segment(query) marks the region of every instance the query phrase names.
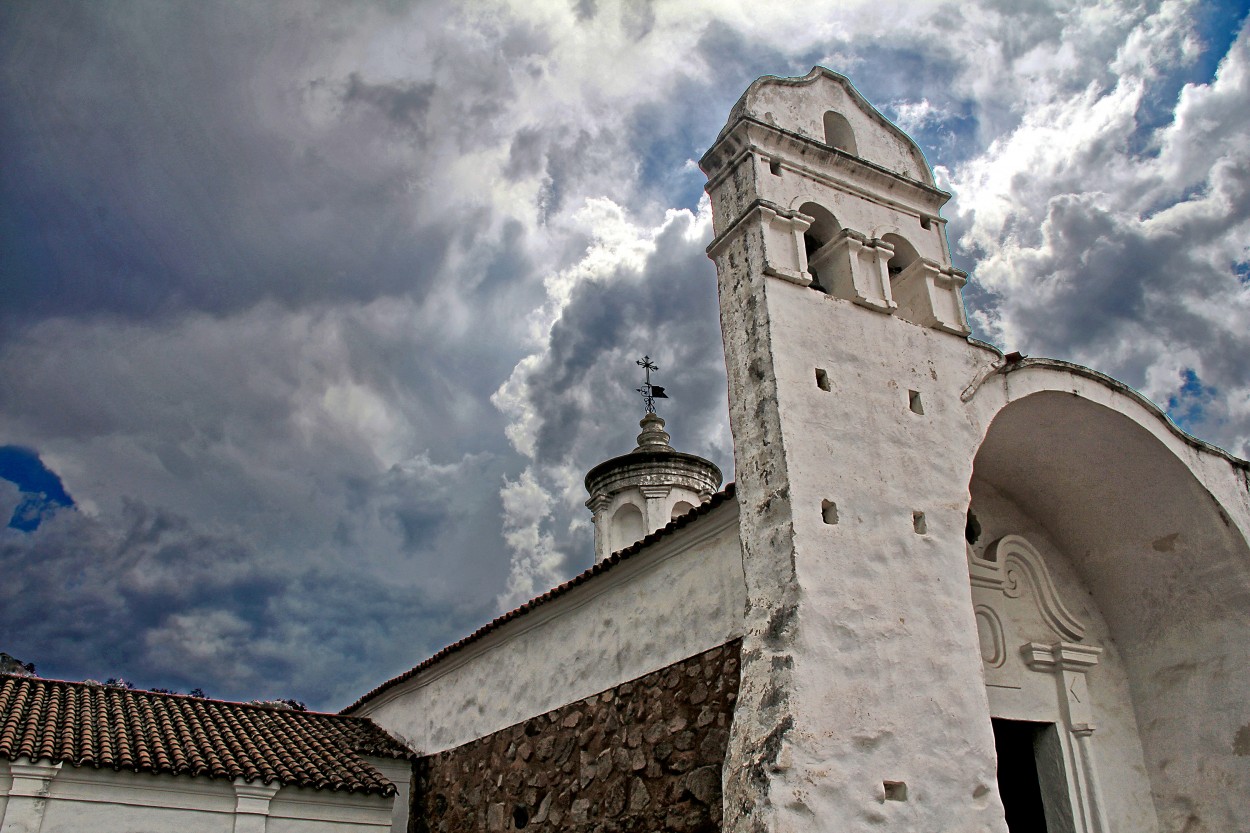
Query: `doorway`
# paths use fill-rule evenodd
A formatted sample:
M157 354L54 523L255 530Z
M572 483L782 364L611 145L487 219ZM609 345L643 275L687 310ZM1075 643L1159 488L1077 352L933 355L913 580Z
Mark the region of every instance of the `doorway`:
M1063 762L1063 754L1055 724L992 718L997 758L997 778L1009 833L1070 833L1074 828Z

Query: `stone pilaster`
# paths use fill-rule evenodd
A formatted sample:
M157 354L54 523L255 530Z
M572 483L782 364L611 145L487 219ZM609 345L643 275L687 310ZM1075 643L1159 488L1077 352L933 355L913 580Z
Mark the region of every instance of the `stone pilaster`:
M20 758L10 764L12 780L6 810L0 822L0 833L37 833L41 828L52 783L63 764Z
M235 779L232 783L236 797L236 806L233 833L266 833L270 802L281 786L276 782L268 784L258 781L248 782L242 779Z

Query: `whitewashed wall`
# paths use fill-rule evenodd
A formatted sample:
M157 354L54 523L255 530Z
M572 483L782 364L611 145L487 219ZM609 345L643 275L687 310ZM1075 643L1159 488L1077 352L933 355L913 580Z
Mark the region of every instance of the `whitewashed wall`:
M14 782L10 771L27 763L24 758L15 764L0 759L0 831L7 833L127 833L146 830L177 831L181 833L329 833L337 831L364 833L398 833L406 829L409 765L405 762L373 760L402 790L399 798L300 788L241 784L239 791L231 781L193 776L120 772L63 765L53 771L44 796L37 798L9 794ZM272 799L240 798L240 792L272 794Z
M1123 655L1094 599L1069 558L1057 547L1045 526L1002 492L974 478L972 485L972 507L982 531L973 552L982 555L990 545L1007 535L1023 536L1038 552L1060 602L1087 628L1080 642L1102 650L1096 664L1086 674L1089 707L1097 723L1090 740L1094 768L1104 801L1106 818L1118 830L1153 833L1158 827ZM1064 727L1064 716L1053 674L1028 668L1019 647L1030 642L1053 643L1062 639L1039 615L1037 588L1025 581L1016 598L974 586L973 602L987 604L1001 619L1001 659L996 667L987 667L987 687L991 716L1015 720L1045 722ZM1071 764L1071 755L1064 765L1070 782L1082 776ZM1079 799L1081 786L1074 783L1069 788Z
M568 593L509 623L417 676L381 694L356 710L425 755L448 749L667 666L740 636L745 598L737 522L737 505L732 501Z

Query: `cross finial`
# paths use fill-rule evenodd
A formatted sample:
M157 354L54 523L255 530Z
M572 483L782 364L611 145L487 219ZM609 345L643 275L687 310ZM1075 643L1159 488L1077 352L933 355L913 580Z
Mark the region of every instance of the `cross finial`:
M636 389L642 396L647 414L655 414L654 400L660 398L668 398L662 386L654 385L650 382L650 373L659 369L652 361L649 356L645 356L640 360L636 361L637 365L645 369L645 381L642 387Z

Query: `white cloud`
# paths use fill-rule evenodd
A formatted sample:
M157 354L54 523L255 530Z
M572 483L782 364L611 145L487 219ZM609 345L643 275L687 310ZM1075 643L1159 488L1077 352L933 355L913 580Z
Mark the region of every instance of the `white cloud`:
M513 553L506 588L496 601L501 611L514 608L558 583L565 567L565 556L556 549L554 537L542 529L551 514L552 498L538 482L531 467L525 469L516 481L506 481L500 492L504 508L503 523L505 543Z
M939 123L950 117L949 113L942 108L934 106L926 97L914 103L902 100L892 102L887 106L893 115L893 120L904 132L913 133L933 123Z
M1079 96L1055 98L1030 110L1015 130L951 173L951 184L958 195L954 215L961 248L979 258L974 280L994 294L994 305L976 313L979 326L1011 348L1071 358L1121 377L1164 405L1183 394L1189 371L1219 395L1187 415L1190 428L1244 455L1250 447L1250 424L1243 404L1250 395L1250 373L1238 356L1250 355L1250 289L1233 274L1232 265L1243 257L1250 224L1250 150L1243 139L1250 130L1250 87L1247 82L1248 37L1244 28L1209 83L1185 85L1170 121L1148 138L1143 153L1134 142L1143 103L1164 62L1188 60L1196 47L1184 3L1165 3L1130 32L1113 67L1121 74L1110 90L1091 83Z
M516 481L506 481L501 491L504 504L504 536L512 555L507 591L498 598L501 609L512 608L555 583L569 561L550 531L553 525L568 528L578 541L585 542L585 523L581 477L567 462L579 446L581 428L557 441L564 443L560 459L539 459L539 436L546 426L544 415L554 381L562 376L561 360L553 354L553 332L578 291L598 292L619 285L638 285L657 250L657 239L673 231L688 245L699 245L710 232L710 209L704 199L697 215L685 210L669 210L660 225L648 229L630 220L623 208L606 198L589 199L573 217L592 239L581 260L545 279L547 303L530 313L530 336L534 351L518 360L508 380L492 395L492 401L509 419L506 433L516 450L533 461ZM585 410L598 411L589 384L564 389L564 399L576 398ZM559 523L553 519L553 509L559 503ZM629 424L622 420L616 428L627 432Z

